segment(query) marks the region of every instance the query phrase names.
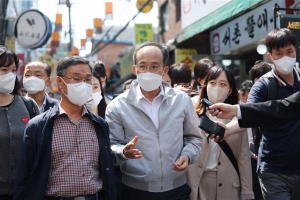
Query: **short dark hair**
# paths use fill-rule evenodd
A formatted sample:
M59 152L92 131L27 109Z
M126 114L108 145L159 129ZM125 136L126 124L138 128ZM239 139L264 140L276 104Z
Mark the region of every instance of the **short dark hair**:
M45 70L48 77L52 76L51 75L51 68L48 64L44 63Z
M205 78L208 72L210 67L212 67L214 63L213 62L213 61L207 58L203 58L203 59L198 60L194 67L194 74L196 81L198 78L203 79Z
M57 68L57 76L61 76L61 77L65 75L66 73L67 68L73 65L80 64L87 64L92 72L92 69L90 65L90 61L88 59L78 56L69 56L62 58L59 62Z
M284 47L290 44L292 44L296 48L297 38L294 33L290 29L286 28L275 28L269 33L265 39L265 43L267 47L269 53L272 53L272 50Z
M98 75L100 77L106 77L107 75L106 76L106 71L105 66L102 61L98 60L97 61L93 61L92 60L91 65L94 70Z
M257 78L259 79L260 77L270 71L271 71L272 68L268 63L261 60L257 60L254 65L249 71L250 80L251 79L253 84L254 84L254 80Z
M191 71L190 67L186 64L184 63L180 63L182 64L173 64L170 69L171 71L172 77L170 77L171 79L172 85L179 83L190 83L192 79Z
M19 64L19 59L17 55L11 50L9 49L5 46L4 45L0 45L0 53L1 51L0 60L0 68L2 67L6 67L12 65L14 62L16 66L16 70L18 70ZM19 96L20 86L19 82L16 76L15 85L13 91L12 90L11 94L18 94Z
M154 46L160 49L162 53L163 57L163 61L164 67L168 65L169 55L166 47L163 45L159 43L153 42L146 42L144 43L135 50L133 56L133 63L135 66L136 62L136 56L139 50L147 46Z
M252 85L253 87L253 82L250 80L244 80L246 81L242 82L240 89L240 91L243 97L245 94L247 93L245 92L250 92Z

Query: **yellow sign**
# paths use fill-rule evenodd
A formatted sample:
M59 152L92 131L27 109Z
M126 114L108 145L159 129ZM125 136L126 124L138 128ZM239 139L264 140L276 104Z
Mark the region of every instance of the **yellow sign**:
M153 8L153 4L154 0L150 0L150 2L140 11L143 13L148 13ZM137 0L136 5L137 9L139 10L148 0Z
M132 73L133 58L133 54L135 49L133 48L128 52L121 58L119 62L120 64L120 70L121 78L123 78L128 75Z
M175 63L177 64L184 63L188 65L193 69L195 65L197 62L197 60L193 60L193 55L197 55L197 50L195 49L175 49Z
M153 31L152 24L135 24L135 44L141 44L147 41L154 41L154 35Z
M300 22L296 21L290 22L289 20L287 28L292 29L300 29Z

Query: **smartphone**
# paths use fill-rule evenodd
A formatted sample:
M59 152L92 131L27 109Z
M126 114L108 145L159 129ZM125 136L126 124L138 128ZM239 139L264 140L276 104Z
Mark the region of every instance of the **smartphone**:
M219 136L220 140L224 138L225 128L224 128L208 118L206 115L204 115L200 117L199 123L198 127L200 128L209 134L214 134L215 136Z
M211 106L212 104L208 99L204 98L202 100L201 98L201 103L202 103L207 107Z

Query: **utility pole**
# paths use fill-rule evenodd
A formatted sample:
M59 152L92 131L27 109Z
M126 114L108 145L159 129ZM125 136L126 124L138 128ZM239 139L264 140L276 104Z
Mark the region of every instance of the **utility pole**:
M5 20L7 7L8 3L8 0L0 0L0 44L4 44L5 42L7 21Z
M69 37L70 41L69 46L69 51L73 50L72 49L73 44L72 33L71 17L71 5L70 0L67 0L66 4L68 8L69 20Z
M69 21L69 39L70 41L68 46L68 50L71 51L73 46L72 31L71 16L71 5L70 0L59 0L59 4L66 4L67 8L68 6Z

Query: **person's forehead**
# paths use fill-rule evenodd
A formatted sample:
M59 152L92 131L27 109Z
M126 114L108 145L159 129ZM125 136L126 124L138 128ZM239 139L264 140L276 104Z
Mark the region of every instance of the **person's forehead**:
M161 50L158 47L154 46L146 46L142 48L137 52L137 59L141 58L142 57L147 57L153 55L153 56L157 56L159 58L163 58L163 54Z
M39 71L46 72L45 67L43 63L30 63L25 66L25 70L29 71L33 70L31 71Z
M91 75L91 70L88 64L75 64L77 65L72 65L67 68L66 71L67 74L82 75Z

